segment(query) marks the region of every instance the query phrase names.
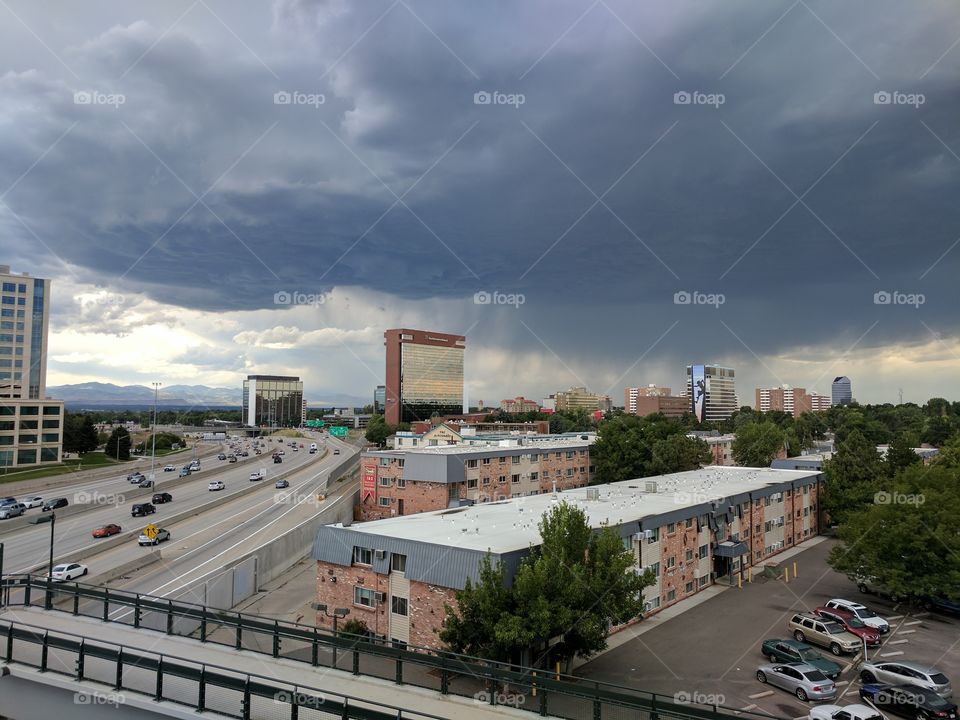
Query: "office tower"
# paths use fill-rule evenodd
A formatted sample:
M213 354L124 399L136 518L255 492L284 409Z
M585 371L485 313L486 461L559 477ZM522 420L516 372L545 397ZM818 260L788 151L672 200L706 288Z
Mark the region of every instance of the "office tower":
M832 385L832 405L848 405L852 400L852 393L851 382L849 378L845 376L839 376L834 379Z
M375 387L374 398L374 414L383 414L384 410L386 389L384 385L378 385Z
M242 408L242 422L248 426L280 426L293 427L302 425L305 421L305 407L303 391L303 384L297 376L250 375L243 383Z
M427 420L434 415L462 414L464 402L464 366L465 336L402 328L388 330L384 333L386 353L385 420L389 424Z
M692 365L686 367L687 379L687 389L691 410L698 421L707 422L726 420L738 409L738 401L735 388L735 371L731 368L727 368L714 365Z

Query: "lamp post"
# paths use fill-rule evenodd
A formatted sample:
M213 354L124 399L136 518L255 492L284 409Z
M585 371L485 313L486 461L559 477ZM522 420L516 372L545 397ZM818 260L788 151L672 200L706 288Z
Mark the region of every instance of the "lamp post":
M318 603L313 603L311 608L333 619L333 633L335 640L337 636L337 622L339 618L343 618L350 614L350 610L346 608L335 608L331 614L326 604ZM337 648L335 643L332 648L333 664L334 668L337 664Z
M29 524L38 525L49 523L50 525L49 566L48 567L47 586L45 606L48 610L52 608L52 584L53 580L52 576L54 564L55 513L51 511L49 515L40 515L29 520Z
M155 392L155 396L153 417L152 450L151 471L150 480L155 481L155 463L156 435L157 413L158 391L162 383L158 382L152 382Z

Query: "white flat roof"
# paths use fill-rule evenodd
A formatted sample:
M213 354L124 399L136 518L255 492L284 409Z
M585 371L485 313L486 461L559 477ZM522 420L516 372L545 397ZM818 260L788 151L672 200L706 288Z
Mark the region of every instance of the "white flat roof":
M557 502L565 501L585 510L591 527L614 526L652 516L661 515L780 484L820 476L819 471L719 466L709 466L699 470L645 478L500 501L353 524L342 529L387 537L494 553L505 553L541 543L538 527L539 519ZM599 490L599 500L587 500L587 490ZM656 482L656 493L644 492L647 482Z

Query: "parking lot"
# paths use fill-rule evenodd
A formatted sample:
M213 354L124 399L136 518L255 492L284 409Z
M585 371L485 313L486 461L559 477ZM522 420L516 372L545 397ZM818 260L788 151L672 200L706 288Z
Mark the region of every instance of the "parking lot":
M811 611L831 598L845 598L865 604L889 620L892 629L879 647L869 649L870 659L909 660L935 666L955 684L960 683L960 618L897 605L888 600L860 593L851 581L829 569L825 561L836 541L824 540L784 561L791 569L796 560L799 576L785 583L781 580L758 580L739 589L732 587L645 632L638 633L644 623L625 631L633 638L576 670L580 676L661 693L786 718L805 717L813 703L805 703L781 689L759 683L755 676L758 666L767 662L761 653L761 642L769 638L791 638L786 622L794 612ZM837 661L844 668L837 681L838 697L828 702L843 705L859 702L858 668L863 654L833 657L827 649L817 647L824 657Z

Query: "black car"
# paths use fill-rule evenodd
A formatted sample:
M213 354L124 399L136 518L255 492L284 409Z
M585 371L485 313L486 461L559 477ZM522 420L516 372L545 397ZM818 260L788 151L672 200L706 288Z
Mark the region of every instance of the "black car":
M63 507L65 507L69 505L67 498L59 497L61 498L53 498L46 501L42 506L41 511L49 511Z
M155 513L156 509L154 505L150 503L139 503L133 505L131 509L131 516L135 517L140 516L144 516Z
M273 459L273 461L275 464L282 463L282 458L279 456L274 456Z
M865 684L859 691L860 698L869 701L881 712L922 720L957 720L957 705L942 697L932 690L914 685Z
M219 460L226 460L227 458L226 454L222 453L217 456L218 461Z
M169 493L164 492L160 493L155 493L152 498L152 503L157 504L162 504L167 503L172 501L172 495Z

